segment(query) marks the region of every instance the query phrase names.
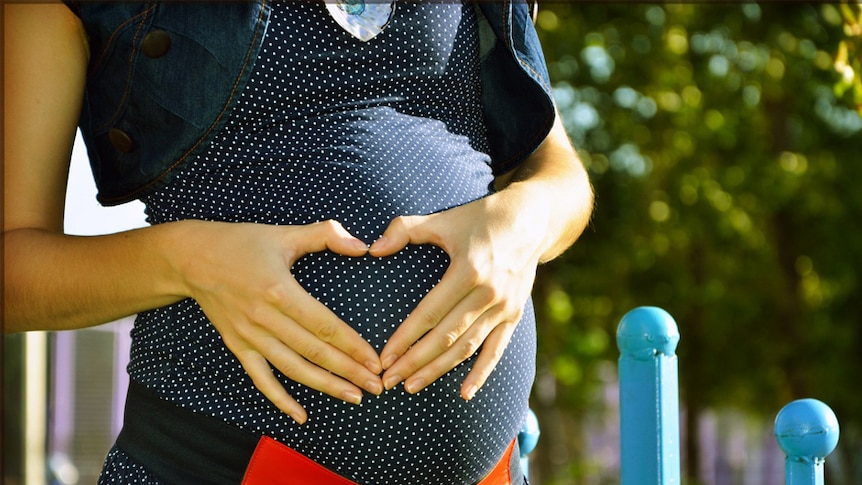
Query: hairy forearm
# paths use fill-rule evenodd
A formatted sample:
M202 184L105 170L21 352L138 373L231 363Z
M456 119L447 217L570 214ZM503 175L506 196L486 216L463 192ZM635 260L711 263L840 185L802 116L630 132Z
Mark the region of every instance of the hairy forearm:
M533 222L534 229L544 234L544 241L539 262L546 262L560 255L577 240L590 221L593 208L593 192L585 169L558 119L557 123L545 142L518 168L501 182L510 204Z
M98 325L146 310L170 304L182 298L179 281L167 256L179 235L180 225L147 228L111 235L84 237L64 235L45 230L24 228L8 231L4 235L4 332L37 330L64 330Z

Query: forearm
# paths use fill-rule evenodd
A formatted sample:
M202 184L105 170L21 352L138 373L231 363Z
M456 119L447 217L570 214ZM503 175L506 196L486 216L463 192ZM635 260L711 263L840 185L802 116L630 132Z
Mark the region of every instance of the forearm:
M146 310L170 304L183 298L181 282L169 257L183 227L178 224L168 224L111 235L86 237L69 236L39 229L21 228L4 233L4 332L36 330L64 330L98 325Z
M557 122L545 142L523 163L514 171L498 181L498 185L508 204L530 222L531 230L544 235L539 261L546 262L560 255L577 240L588 224L593 210L593 193L586 170L572 146L558 117Z

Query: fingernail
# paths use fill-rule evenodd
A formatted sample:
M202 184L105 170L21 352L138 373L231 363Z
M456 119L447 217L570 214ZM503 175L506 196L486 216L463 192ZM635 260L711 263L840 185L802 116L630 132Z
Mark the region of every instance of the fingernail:
M425 381L420 378L417 378L405 383L405 389L409 394L413 394L417 393L422 390L425 386Z
M357 250L363 250L368 251L369 247L366 243L361 240L357 239L353 239L350 244L354 246Z
M354 391L346 391L342 393L342 398L344 401L359 405L361 403L362 397L361 393Z
M368 380L363 388L375 395L380 395L383 390L382 384L378 381L372 380Z
M295 413L288 413L288 414L298 425L302 425L307 421L307 417L302 415L303 414Z
M468 401L473 399L478 390L478 386L474 385L473 385L469 387L468 387L464 393L463 398Z
M375 374L380 374L380 373L383 369L381 368L381 364L377 361L370 360L365 363L365 367L370 371Z
M384 387L388 390L389 390L393 388L400 383L403 379L398 375L394 375L389 377L384 381Z
M386 236L382 236L372 243L369 249L373 251L373 250L378 249L383 246L384 246L387 240Z
M382 366L384 370L389 368L394 364L397 359L394 355L389 355L382 361Z

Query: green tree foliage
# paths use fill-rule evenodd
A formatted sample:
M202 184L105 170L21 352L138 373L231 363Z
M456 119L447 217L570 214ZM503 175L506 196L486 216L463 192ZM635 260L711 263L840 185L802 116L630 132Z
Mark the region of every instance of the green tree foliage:
M609 364L618 358L613 336L620 317L635 305L659 305L674 315L680 327L681 397L693 420L706 408L735 407L770 419L785 402L798 397L816 397L832 405L842 423L842 446L858 454L862 401L858 387L862 358L862 124L860 116L860 40L855 29L862 29L858 6L834 4L751 3L668 4L549 2L542 5L537 21L564 121L587 164L598 196L594 221L580 241L563 258L542 268L536 295L540 324L540 376L534 401L536 409L549 420L570 419L569 458L577 455L578 420L596 405ZM556 464L543 462L543 483L578 483L579 467ZM697 474L696 448L689 448L687 470ZM862 464L848 462L842 467L850 474Z
M838 50L835 61L835 69L840 73L840 78L835 87L836 96L845 97L856 106L857 112L862 113L862 4L852 4L848 2L837 5L835 9L839 11L842 17L846 38L839 43ZM831 9L830 14L835 13Z

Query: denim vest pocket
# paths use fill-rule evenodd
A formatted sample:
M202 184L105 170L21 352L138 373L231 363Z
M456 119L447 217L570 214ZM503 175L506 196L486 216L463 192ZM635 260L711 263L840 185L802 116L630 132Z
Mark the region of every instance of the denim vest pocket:
M134 199L169 181L172 170L194 156L224 123L251 71L261 45L270 8L262 3L215 2L202 9L194 2L168 2L94 4L83 2L80 12L91 41L92 58L81 121L82 132L87 143L100 203L114 205ZM213 28L226 22L237 28L223 29Z

